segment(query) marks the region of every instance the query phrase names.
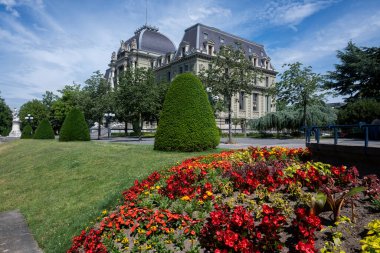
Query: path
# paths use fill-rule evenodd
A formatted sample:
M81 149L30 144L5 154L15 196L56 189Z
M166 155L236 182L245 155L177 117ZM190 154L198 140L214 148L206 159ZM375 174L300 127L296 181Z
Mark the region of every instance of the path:
M42 250L38 246L28 228L25 220L21 213L18 210L5 212L0 213L0 253L42 253Z

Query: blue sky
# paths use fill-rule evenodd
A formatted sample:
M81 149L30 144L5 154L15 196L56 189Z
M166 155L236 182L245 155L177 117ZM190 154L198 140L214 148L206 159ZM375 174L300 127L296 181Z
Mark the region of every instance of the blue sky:
M73 82L82 84L96 70L106 71L112 52L117 50L121 40L126 40L131 37L136 29L145 23L145 0L0 0L0 95L11 108L20 106L27 101L35 98L41 99L45 91L56 91ZM380 46L380 0L301 0L297 1L283 0L268 1L262 0L195 0L189 1L167 0L148 0L148 24L156 26L178 46L186 28L198 22L212 26L264 45L276 69L281 72L283 64L298 61L311 66L315 72L323 74L337 64L336 51L344 48L350 39L359 46ZM330 98L329 101L337 101L341 98Z

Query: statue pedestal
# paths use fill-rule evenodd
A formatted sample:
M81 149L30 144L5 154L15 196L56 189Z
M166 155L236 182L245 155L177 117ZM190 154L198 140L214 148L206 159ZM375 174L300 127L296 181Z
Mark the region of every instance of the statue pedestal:
M14 137L18 138L21 137L20 125L20 121L18 120L13 120L12 123L12 129L8 136L9 137Z

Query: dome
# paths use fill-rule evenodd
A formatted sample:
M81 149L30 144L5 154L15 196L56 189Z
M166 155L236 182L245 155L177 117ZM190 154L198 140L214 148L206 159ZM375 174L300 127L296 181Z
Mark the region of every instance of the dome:
M158 32L158 28L145 25L144 26L135 31L135 35L131 38L125 42L126 47L130 46L135 40L137 47L137 49L159 54L164 54L175 51L176 49L173 42L169 38L162 34Z

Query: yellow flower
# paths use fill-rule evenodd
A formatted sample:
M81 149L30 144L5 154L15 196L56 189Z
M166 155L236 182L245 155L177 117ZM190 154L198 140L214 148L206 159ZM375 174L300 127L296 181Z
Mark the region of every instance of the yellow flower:
M149 194L149 191L145 191L144 194L147 195Z
M190 200L190 197L186 195L187 196L183 196L181 199L181 200L188 201Z
M212 192L208 191L206 191L207 196L212 196L214 194Z
M204 203L201 199L200 201L199 199L198 204L203 205Z
M128 244L129 243L129 239L125 237L121 242L123 244Z
M158 184L156 187L157 191L158 190L161 188Z
M102 213L102 215L107 215L107 210L103 210Z

